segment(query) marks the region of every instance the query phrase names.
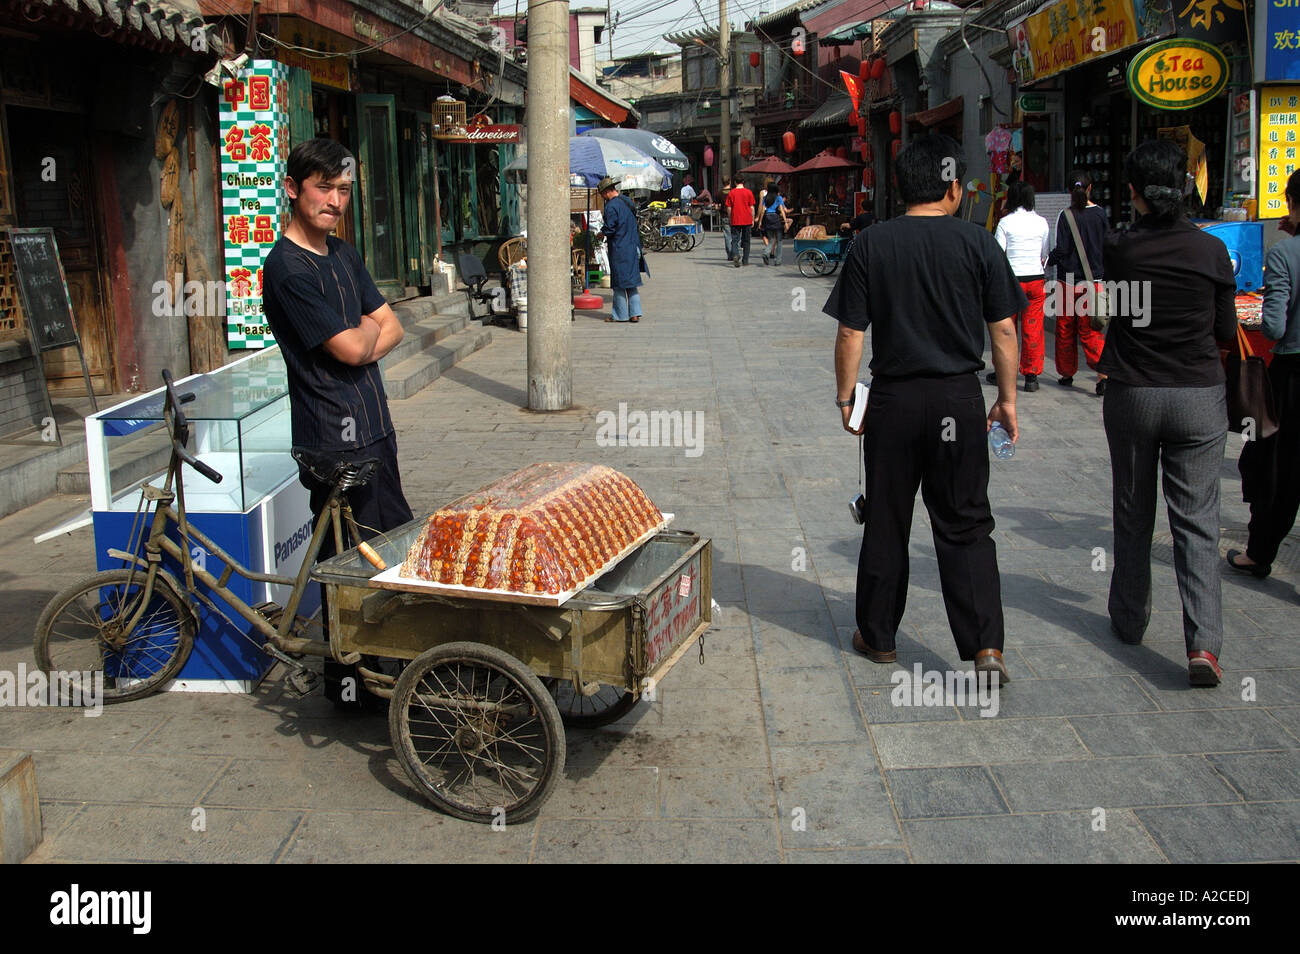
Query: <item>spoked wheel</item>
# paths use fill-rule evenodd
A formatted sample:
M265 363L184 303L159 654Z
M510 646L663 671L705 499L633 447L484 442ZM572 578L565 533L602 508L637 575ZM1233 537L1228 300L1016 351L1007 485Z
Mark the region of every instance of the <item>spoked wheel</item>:
M134 629L128 632L124 629L141 608L146 573L123 568L94 574L58 593L47 605L36 625L34 649L37 663L46 674L103 672L103 701L110 704L148 696L174 677L185 664L193 646L194 620L188 605L164 576L156 576L147 602Z
M630 711L636 704L637 696L618 687L602 684L594 695L586 696L574 690L572 679L547 678L542 680L555 702L564 725L576 728L592 728L602 726L618 720Z
M688 251L692 248L694 244L692 236L686 233L678 233L672 235L672 246L674 251Z
M658 230L654 230L643 238L643 246L648 249L655 251L659 251L664 249L666 242L665 237Z
M409 664L397 682L389 712L390 734L399 759L412 782L440 809L461 819L486 823L501 819L508 825L535 817L563 770L566 749L562 725L554 700L535 674L514 657L491 646L459 641L428 650Z
M820 249L806 249L797 256L797 263L801 274L805 277L813 277L827 274L830 267L827 257Z

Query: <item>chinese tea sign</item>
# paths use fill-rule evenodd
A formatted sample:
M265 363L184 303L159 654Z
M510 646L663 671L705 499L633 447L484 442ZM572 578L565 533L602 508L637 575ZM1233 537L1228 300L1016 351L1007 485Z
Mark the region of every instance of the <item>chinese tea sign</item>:
M262 263L282 231L288 212L288 201L282 188L289 145L287 66L272 60L254 60L235 77L226 79L222 87L219 119L222 157L222 228L224 233L227 330L229 348L266 348L275 343L262 308Z
M1170 27L1167 14L1169 8L1159 9L1144 0L1060 0L1010 25L1008 33L1013 52L1013 64L1022 85L1035 82L1133 45Z
M1279 218L1286 214L1285 188L1288 177L1300 164L1297 155L1300 141L1300 86L1270 86L1260 90L1260 146L1258 215L1260 219Z

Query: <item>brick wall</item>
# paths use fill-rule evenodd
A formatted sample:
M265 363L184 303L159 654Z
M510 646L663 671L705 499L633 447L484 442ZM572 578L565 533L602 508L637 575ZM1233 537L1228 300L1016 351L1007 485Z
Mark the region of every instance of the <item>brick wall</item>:
M6 436L39 426L46 413L43 391L35 358L27 341L0 342L0 436Z

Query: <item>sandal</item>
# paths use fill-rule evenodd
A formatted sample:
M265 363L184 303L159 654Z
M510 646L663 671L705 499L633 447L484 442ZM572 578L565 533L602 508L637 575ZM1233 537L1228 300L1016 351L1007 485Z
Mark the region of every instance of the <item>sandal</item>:
M615 321L616 320L611 317L607 317L604 319L606 323L611 323Z
M641 316L634 316L629 319L629 320L634 323L638 322L641 320Z

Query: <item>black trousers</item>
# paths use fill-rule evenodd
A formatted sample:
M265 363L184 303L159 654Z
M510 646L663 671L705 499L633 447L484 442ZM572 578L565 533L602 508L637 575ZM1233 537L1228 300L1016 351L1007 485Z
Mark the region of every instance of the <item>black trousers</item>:
M1262 492L1252 495L1247 556L1262 566L1271 566L1281 545L1294 526L1300 505L1300 436L1300 354L1274 355L1269 368L1269 379L1273 392L1275 409L1279 418L1279 431L1267 440L1250 442L1242 452L1243 479L1249 458L1255 458L1259 469L1268 469L1268 479L1260 481Z
M342 460L359 460L374 457L382 462L365 486L351 488L346 495L362 538L367 539L410 521L413 517L402 488L397 460L397 447L395 435L358 449L333 452L333 456ZM344 666L327 657L324 661L324 695L339 706L345 704L359 708L366 707L375 697L361 689L355 666ZM327 504L331 487L318 481L310 472L300 466L300 482L309 491L313 525ZM328 530L317 558L318 563L337 554L332 530ZM329 616L326 592L321 588L322 630L328 635ZM344 693L343 680L351 677L351 693ZM346 544L348 531L345 525L344 532Z
M741 259L743 264L748 264L752 226L736 226L732 225L732 259Z
M980 649L1003 649L1004 623L995 545L991 535L994 525L987 494L989 467L984 396L975 373L940 378L874 379L870 390L864 444L867 516L858 566L856 608L857 623L868 645L878 650L894 650L896 633L905 613L909 574L908 542L918 486L930 519L947 617L962 660L972 660Z

